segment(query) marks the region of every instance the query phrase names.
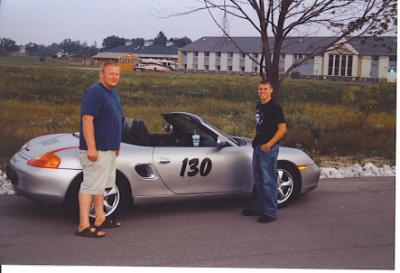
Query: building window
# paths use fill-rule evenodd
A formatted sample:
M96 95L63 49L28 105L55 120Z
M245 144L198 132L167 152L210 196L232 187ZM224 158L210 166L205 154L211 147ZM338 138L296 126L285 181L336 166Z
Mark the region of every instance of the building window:
M204 66L205 70L209 70L209 65L206 65Z
M330 56L329 54L328 69L328 75L333 76L331 75L340 76L352 76L353 55L335 55L331 54Z
M294 54L294 56L295 60L302 59L303 59L303 54Z
M341 66L340 70L341 68L340 75L342 76L346 76L346 55L340 55L341 62Z
M253 67L253 72L258 72L258 67Z
M229 52L229 57L232 58L233 56L233 52L231 52L230 54Z
M339 69L340 59L340 55L335 55L334 70L334 75L339 75Z
M205 52L204 55L205 57L209 57L209 52Z
M389 56L389 62L388 71L391 75L392 74L396 73L397 69L396 70L397 64L397 56Z
M217 57L221 57L221 52L217 52L216 55Z
M396 66L389 66L388 68L388 72L392 74L396 73Z
M347 76L352 76L352 70L353 60L353 56L351 55L347 55Z
M216 68L216 70L220 71L221 70L221 66L219 65L217 65Z
M198 52L193 52L194 56L198 57L196 56L198 56Z
M184 64L184 69L187 69L187 64Z
M245 72L245 66L241 66L240 68L241 72Z
M333 65L334 55L329 54L331 55L329 55L328 70L328 75L332 75L333 73Z
M375 61L379 61L379 56L373 56L373 60Z
M246 54L244 53L240 55L242 56L240 57L245 58L246 56Z
M233 67L232 66L228 66L228 70L231 71L233 70Z
M347 58L347 76L352 76L353 74L353 57L352 55L348 55Z

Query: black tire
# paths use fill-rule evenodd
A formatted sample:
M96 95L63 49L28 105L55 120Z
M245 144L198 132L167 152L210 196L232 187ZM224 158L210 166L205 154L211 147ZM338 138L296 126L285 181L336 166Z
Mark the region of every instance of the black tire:
M291 202L300 194L301 186L301 178L300 174L295 165L289 162L284 161L280 161L277 168L278 176L278 208L286 207Z
M104 207L105 215L108 219L112 219L119 215L128 205L132 203L131 189L127 180L123 175L117 172L117 176L116 187L112 188L106 189L105 194ZM81 184L83 180L83 175L79 174L74 180L71 184L67 195L66 202L67 208L73 212L74 214L79 216L79 206L78 195ZM89 217L94 220L94 211L92 207Z

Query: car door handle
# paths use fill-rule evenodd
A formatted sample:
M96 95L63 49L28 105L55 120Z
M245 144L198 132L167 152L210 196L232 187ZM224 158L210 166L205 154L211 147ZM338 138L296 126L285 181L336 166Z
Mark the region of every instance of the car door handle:
M157 161L158 163L163 164L169 164L171 161L168 159L163 158L159 158Z

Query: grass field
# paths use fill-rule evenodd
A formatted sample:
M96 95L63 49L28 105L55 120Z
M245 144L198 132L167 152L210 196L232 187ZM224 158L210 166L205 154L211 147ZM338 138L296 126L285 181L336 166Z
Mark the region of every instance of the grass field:
M305 80L288 80L283 83L280 102L284 108L289 130L281 144L301 148L312 154L317 161L319 156L334 155L352 156L356 158L379 156L395 162L396 85L391 83L376 84ZM79 111L81 98L85 89L98 79L98 71L63 61L50 60L43 63L34 58L0 57L0 127L0 163L4 163L25 142L35 136L52 133L77 131L79 127ZM256 91L258 77L218 74L219 75L179 73L124 73L118 87L125 115L134 118L143 118L151 131L160 131L163 123L159 114L170 111L185 111L197 114L205 118L227 133L250 137L254 136L254 107L258 99Z

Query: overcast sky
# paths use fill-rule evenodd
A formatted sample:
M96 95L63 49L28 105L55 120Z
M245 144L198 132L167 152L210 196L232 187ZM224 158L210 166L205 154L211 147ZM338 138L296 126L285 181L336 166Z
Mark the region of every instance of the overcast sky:
M223 33L217 28L208 14L204 11L194 14L164 19L159 18L159 15L166 15L184 11L196 6L196 0L0 0L0 37L13 39L19 45L31 42L48 45L54 42L58 43L67 38L86 42L91 45L96 41L99 48L104 38L113 35L125 38L138 38L153 39L161 30L169 38L186 36L194 40L204 36L219 36ZM242 36L253 36L258 35L248 24L231 22L229 27L231 35Z

